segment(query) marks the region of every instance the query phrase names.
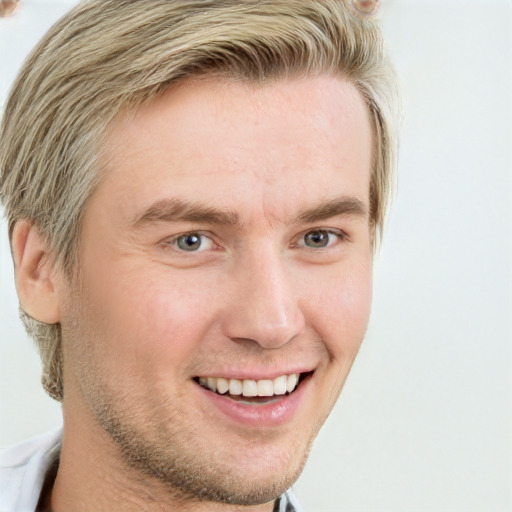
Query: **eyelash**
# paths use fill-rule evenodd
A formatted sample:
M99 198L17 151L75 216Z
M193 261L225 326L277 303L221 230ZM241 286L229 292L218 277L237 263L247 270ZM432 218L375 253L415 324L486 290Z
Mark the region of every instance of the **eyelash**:
M177 252L184 253L188 252L193 253L202 252L208 249L202 248L203 243L202 241L199 247L199 250L195 250L189 251L182 249L177 245L180 239L188 237L196 236L203 240L207 239L212 245L216 245L211 236L199 231L191 231L189 232L181 233L163 242L164 246L172 246Z
M299 238L300 242L295 245L299 247L304 247L319 251L328 249L332 248L333 245L337 245L337 243L342 242L348 239L348 235L344 231L325 228L314 228L316 229L311 229L303 233ZM328 245L324 247L309 247L305 245L304 240L307 235L313 233L324 233L328 235L331 240L331 235L335 237L335 241L332 243L328 243Z
M300 235L298 241L290 246L293 248L302 248L311 249L314 251L318 251L327 250L348 239L348 235L344 231L325 228L317 228L307 230ZM176 252L184 254L189 253L198 253L203 252L209 249L209 247L203 248L205 238L213 245L217 245L216 244L212 237L205 233L200 231L191 231L176 235L170 239L165 240L163 243L164 246L171 246ZM313 233L326 233L329 237L328 242L326 246L314 247L307 246L305 242L305 238L307 235ZM177 244L181 238L189 237L196 236L200 238L202 241L197 250L188 251L179 247ZM332 237L336 237L333 242Z

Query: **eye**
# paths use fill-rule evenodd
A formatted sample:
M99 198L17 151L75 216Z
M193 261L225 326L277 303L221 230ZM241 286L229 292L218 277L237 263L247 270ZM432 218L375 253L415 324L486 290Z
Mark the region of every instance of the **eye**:
M307 232L303 237L303 242L299 245L303 245L307 247L312 248L318 249L325 248L331 245L342 238L344 236L340 233L334 232L326 230L319 229Z
M191 232L179 236L172 241L172 245L181 251L190 252L197 252L209 249L213 246L213 241L208 237L200 233L195 232Z

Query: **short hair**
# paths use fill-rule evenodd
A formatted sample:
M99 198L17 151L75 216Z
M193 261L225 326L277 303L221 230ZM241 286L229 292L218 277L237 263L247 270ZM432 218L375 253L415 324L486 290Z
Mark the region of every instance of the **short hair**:
M378 237L381 233L394 174L397 107L395 82L376 21L357 16L347 0L105 0L90 0L81 3L53 26L28 58L13 85L0 128L0 195L11 239L15 223L22 219L30 219L46 241L57 262L69 277L76 266L81 222L88 199L101 178L103 170L102 142L113 119L122 111L127 111L152 100L173 84L193 76L216 75L263 83L289 77L328 74L345 78L358 89L366 104L373 133L373 158L370 188L370 219ZM63 399L61 335L60 323L47 326L20 312L27 331L36 341L43 363L42 383L49 395L58 400Z

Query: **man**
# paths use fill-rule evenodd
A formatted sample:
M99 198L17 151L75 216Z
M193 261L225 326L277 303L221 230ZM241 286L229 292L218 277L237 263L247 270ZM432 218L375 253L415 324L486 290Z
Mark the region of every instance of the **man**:
M48 32L21 72L7 105L2 125L1 194L9 227L22 319L41 350L45 391L63 404L63 431L6 451L1 458L0 504L7 510L95 511L131 510L242 511L302 510L289 490L301 471L314 438L335 403L365 333L370 310L372 255L383 221L394 159L393 84L377 28L338 0L314 0L306 2L241 0L93 0L80 5Z

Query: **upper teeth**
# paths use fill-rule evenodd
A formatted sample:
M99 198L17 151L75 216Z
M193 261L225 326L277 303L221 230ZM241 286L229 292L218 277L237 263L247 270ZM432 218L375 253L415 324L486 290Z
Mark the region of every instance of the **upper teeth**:
M220 394L224 394L228 392L232 395L241 395L247 397L264 396L283 395L287 392L292 392L297 386L299 378L299 374L292 374L290 375L282 375L272 380L268 379L257 380L245 379L244 380L209 377L200 377L199 381L201 385L211 390Z

